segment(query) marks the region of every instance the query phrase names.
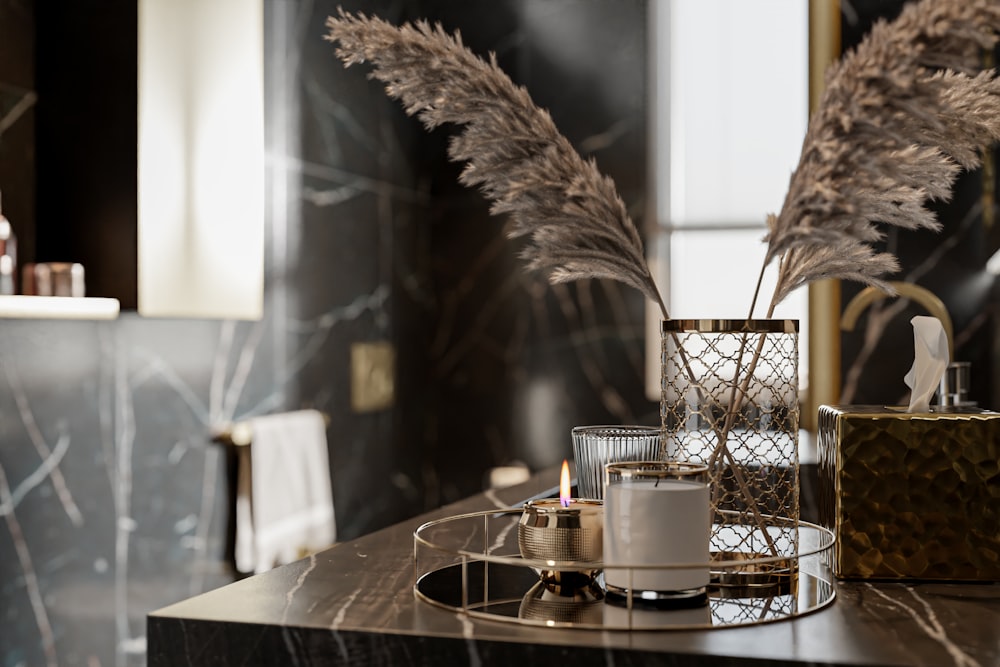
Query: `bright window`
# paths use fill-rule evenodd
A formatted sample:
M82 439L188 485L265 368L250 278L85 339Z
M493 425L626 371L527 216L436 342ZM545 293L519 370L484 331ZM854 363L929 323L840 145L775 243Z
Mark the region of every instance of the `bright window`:
M651 262L672 318L746 318L765 251L766 215L779 211L800 151L808 120L808 3L783 0L673 0L650 2L651 58L650 132L652 144L650 174L653 216L649 246ZM774 316L800 319L800 383L806 385L807 351L807 291L802 288L786 299ZM651 399L659 396L659 311L650 306L647 387ZM777 266L771 265L753 316L764 317L769 303Z

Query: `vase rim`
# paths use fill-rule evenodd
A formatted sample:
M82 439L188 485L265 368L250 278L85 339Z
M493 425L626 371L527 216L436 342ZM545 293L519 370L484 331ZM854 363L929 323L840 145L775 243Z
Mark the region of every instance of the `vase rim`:
M799 333L799 320L795 319L669 319L661 321L661 333L679 333L683 332L704 333Z

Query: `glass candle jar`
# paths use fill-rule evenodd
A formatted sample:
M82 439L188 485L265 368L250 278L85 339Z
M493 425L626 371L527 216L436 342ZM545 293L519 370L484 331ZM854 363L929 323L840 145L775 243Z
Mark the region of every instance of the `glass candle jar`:
M707 465L672 461L646 461L607 464L604 509L604 542L605 582L608 595L672 606L700 605L707 603L707 587L709 583L709 549L711 518Z

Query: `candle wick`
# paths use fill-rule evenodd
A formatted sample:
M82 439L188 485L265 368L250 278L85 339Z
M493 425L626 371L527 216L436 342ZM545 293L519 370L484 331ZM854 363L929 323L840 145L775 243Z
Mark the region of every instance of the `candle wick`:
M660 480L660 479L658 476L654 484L654 488L658 487Z

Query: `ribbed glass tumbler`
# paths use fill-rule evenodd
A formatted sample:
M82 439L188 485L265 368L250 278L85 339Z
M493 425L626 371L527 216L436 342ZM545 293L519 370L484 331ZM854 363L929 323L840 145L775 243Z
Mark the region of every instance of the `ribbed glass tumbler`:
M573 448L577 478L577 497L588 499L604 499L605 465L609 463L637 461L655 461L661 458L661 431L659 427L635 425L593 425L573 427L572 432Z

